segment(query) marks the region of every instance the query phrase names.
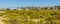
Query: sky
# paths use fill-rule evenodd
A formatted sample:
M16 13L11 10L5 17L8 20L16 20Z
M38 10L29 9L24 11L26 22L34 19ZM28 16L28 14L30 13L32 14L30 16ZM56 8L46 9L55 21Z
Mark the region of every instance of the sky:
M0 8L7 7L22 7L33 6L60 6L60 0L0 0Z

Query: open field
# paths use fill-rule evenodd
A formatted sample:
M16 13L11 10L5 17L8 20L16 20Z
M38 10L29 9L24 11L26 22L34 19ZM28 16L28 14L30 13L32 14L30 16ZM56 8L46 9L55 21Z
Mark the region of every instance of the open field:
M0 11L0 18L1 16L0 20L0 24L2 22L4 24L60 24L60 10L2 10L4 11Z

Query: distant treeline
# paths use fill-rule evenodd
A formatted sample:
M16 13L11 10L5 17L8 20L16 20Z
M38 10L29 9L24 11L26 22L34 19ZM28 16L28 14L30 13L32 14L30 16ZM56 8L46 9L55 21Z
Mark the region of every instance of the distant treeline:
M60 6L53 6L49 7L51 6L43 7L37 7L31 6L33 7L18 7L14 8L16 7L4 8L0 8L0 10L57 10L55 9L60 10Z

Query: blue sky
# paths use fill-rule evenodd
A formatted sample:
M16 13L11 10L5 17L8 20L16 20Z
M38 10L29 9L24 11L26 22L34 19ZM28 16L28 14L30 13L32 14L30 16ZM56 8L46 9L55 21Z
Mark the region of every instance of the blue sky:
M60 5L60 0L0 0L0 8L3 7L1 8L6 7L21 7L32 6L56 6Z

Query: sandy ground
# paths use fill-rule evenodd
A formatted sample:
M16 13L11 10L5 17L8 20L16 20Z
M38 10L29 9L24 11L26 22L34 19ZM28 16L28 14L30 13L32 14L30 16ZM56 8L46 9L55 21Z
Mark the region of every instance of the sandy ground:
M4 24L6 23L2 22L2 19L4 18L0 17L0 24Z

